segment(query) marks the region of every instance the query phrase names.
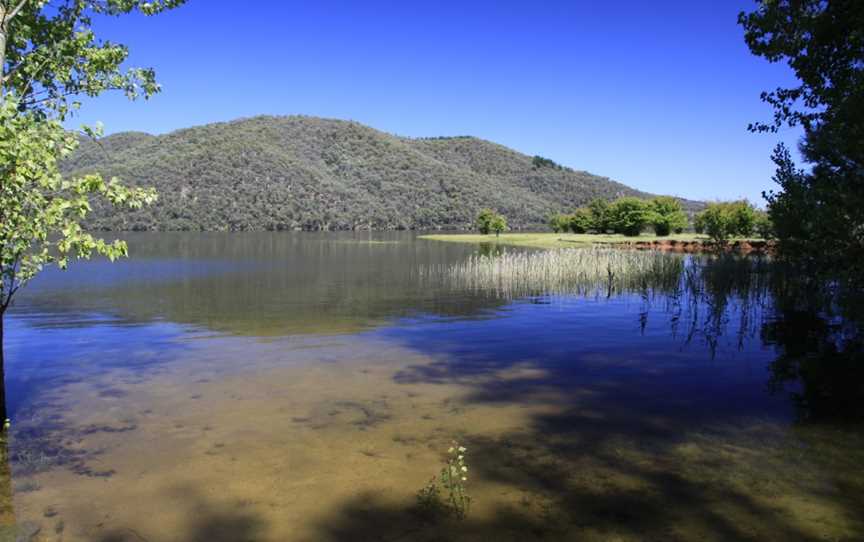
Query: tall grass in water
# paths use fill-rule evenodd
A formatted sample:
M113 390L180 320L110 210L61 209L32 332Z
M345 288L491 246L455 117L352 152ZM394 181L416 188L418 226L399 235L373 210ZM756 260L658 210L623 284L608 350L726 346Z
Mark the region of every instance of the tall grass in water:
M688 343L695 341L704 342L713 355L725 335L741 349L745 339L758 333L765 316L770 315L773 300L770 294L774 267L770 259L741 257L736 255L680 255L649 251L642 252L595 247L549 251L515 251L496 254L475 254L459 264L432 266L422 271L430 282L457 290L508 300L541 296L562 297L570 296L593 297L634 296L640 300L640 326L644 332L650 313L667 314L671 333Z
M501 298L510 299L540 295L610 295L626 292L644 292L649 289L670 291L678 288L684 265L683 257L655 252L643 252L596 248L584 248L537 252L508 252L498 255L475 254L460 264L432 267L426 270L429 277L436 277L452 286L469 291L489 293Z

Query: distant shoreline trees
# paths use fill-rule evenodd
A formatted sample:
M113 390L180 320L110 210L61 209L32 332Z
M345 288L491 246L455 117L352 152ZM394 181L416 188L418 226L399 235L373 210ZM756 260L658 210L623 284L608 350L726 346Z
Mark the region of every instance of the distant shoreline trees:
M493 232L498 236L508 228L506 218L502 215L491 209L486 208L480 211L475 221L475 226L481 234L488 235Z
M633 197L620 198L612 202L599 198L591 201L587 206L578 208L571 214L556 213L550 216L548 222L551 229L556 232L591 233L602 234L612 232L630 236L637 236L649 226L653 227L657 236L666 236L673 232L680 233L688 226L688 219L680 200L667 196L662 196L649 200L645 200Z
M721 245L727 243L731 237L751 237L756 234L763 238L773 238L770 219L766 213L755 208L752 204L745 200L709 203L706 209L694 217L694 228L697 233L703 233L709 236L713 242Z
M655 232L658 236L667 236L671 233L681 233L689 224L688 218L680 201L672 197L666 196L661 196L651 200L650 204L652 208L651 223L654 228Z
M556 213L549 217L548 225L556 233L570 232L580 234L588 233L603 234L610 232L632 237L638 236L650 226L658 237L681 233L691 224L680 200L667 196L659 196L649 200L627 197L611 201L596 198L586 206L578 208L571 214ZM756 208L746 200L709 203L705 210L694 216L693 227L696 233L705 233L717 244L725 244L730 238L758 236L763 239L774 239L774 227L767 213Z

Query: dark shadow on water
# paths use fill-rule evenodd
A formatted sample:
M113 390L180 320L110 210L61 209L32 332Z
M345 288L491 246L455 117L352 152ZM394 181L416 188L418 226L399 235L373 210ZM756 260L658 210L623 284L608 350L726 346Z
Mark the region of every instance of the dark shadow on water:
M324 542L377 542L418 541L427 542L473 540L517 541L538 540L651 540L678 541L706 539L730 541L799 541L818 540L789 524L771 510L741 494L729 493L706 496L706 488L672 477L643 473L652 485L649 490L611 493L583 491L568 487L565 482L571 473L555 471L544 464L545 478L556 492L555 499L527 499L517 504L497 506L486 519L469 518L463 521L447 518L429 521L414 505L400 506L366 494L347 501L329 515L319 520L317 540ZM740 521L743 516L761 528L755 533Z
M179 488L176 495L181 497L182 506L187 510L185 517L189 518L189 524L171 540L181 540L185 542L256 542L267 539L268 522L259 515L244 508L241 504L230 506L213 503L194 489L188 488ZM95 538L95 542L152 542L134 530L122 527L109 530Z
M350 501L321 521L322 540L578 540L583 538L637 540L821 540L814 525L832 521L848 532L838 540L864 540L864 478L861 473L864 384L861 331L856 323L833 314L830 307L801 311L801 297L776 299L781 292L762 263L750 270L746 261L722 259L704 269L700 277L685 277L687 291L664 306L650 306L638 312L628 333L626 325L603 329L611 319L589 301L563 311L536 311L532 302L516 306L508 319L437 327L420 325L389 331L386 337L431 356L434 362L406 367L393 377L398 384L461 384L469 390L462 399L466 408L479 404L548 405L550 412L532 415L524 431L494 439L462 435L475 460L475 479L496 483L523 495L523 504L502 508L483 521L472 519L460 525L433 526L412 518L411 506L398 507L366 497ZM651 322L679 323L687 317L686 333L652 331ZM819 503L830 503L833 519L818 518ZM700 335L707 337L702 350L691 339ZM725 336L731 348L718 348Z
M837 523L847 522L847 536L836 540L858 540L864 538L864 525L860 513L864 484L858 468L864 439L839 431L833 436L844 445L828 450L807 434L792 436L758 426L747 429L737 427L689 428L658 419L652 413L620 410L602 415L574 408L557 413L533 416L533 423L522 430L498 436L461 435L459 440L469 448L472 486L498 489L476 498L475 510L485 497L495 503L461 522L449 517L429 518L406 492L401 499L368 492L347 500L316 520L317 540L328 542L369 541L402 541L649 540L796 541L825 540L812 525L827 520L811 509L813 503L831 501ZM809 473L823 469L825 479L812 480ZM790 508L785 496L803 500ZM691 450L683 453L679 447L686 444Z

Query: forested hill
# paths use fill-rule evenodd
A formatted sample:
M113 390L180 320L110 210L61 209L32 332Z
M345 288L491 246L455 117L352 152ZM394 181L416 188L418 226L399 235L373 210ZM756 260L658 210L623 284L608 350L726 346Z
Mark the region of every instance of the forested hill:
M119 213L97 205L89 226L101 229L171 230L398 229L461 229L469 227L480 208L491 207L504 214L514 228L543 224L550 213L570 210L596 197L613 198L623 195L647 195L608 179L558 166L550 161L536 160L500 145L472 137L413 139L393 136L354 122L297 116L285 117L266 116L185 129L159 136L131 132L113 135L97 141L84 140L76 153L62 164L65 175L95 172L118 177L128 184L155 186L159 193L159 203L139 211Z

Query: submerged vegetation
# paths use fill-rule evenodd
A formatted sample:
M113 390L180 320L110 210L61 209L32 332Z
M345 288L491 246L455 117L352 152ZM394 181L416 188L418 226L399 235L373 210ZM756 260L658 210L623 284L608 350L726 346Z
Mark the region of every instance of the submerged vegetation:
M789 382L801 382L801 387L793 393L802 419L863 419L864 410L864 303L858 290L844 290L841 283L814 281L800 274L798 266L766 256L710 255L686 255L587 248L541 251L507 250L494 254L477 253L463 262L446 266L429 266L424 273L425 280L459 290L476 292L507 300L577 296L593 298L635 294L645 306L643 316L658 299L669 316L673 333L682 332L687 342L699 337L713 353L721 336L730 335L742 346L749 337L759 336L783 352L771 366L771 386L780 390ZM726 329L730 320L738 321L738 329Z
M784 289L770 259L585 250L581 260L549 259L550 271L579 273L583 281L550 275L563 292L584 292L588 300L540 293L511 304L499 302L497 291L463 291L457 277L429 285L412 274L420 263L444 273L465 262L470 246L410 242L411 234L391 235L406 242L364 246L370 257L360 261L352 243L321 244L330 235L179 235L191 259L219 267L228 250L222 245L203 255L200 237L233 241L247 261L285 273L285 261L309 264L274 282L248 272L226 272L223 284L200 277L177 277L181 291L141 286L140 305L151 307L153 298L169 298L180 306L203 302L205 318L221 305L265 321L292 305L303 318L314 318L331 299L353 292L352 313L377 300L391 309L380 333L345 333L337 339L202 337L167 355L164 364L131 374L127 370L153 355L147 325L124 325L124 366L110 370L99 361L90 376L56 384L48 403L34 407L49 419L17 423L16 496L48 531L55 521L66 521L66 539L85 529L119 539L132 527L149 541L170 538L220 540L219 536L185 536L189 517L201 511L195 492L229 480L218 503L219 516L205 515L203 523L220 526L238 510L265 523L261 532L229 531L221 540L597 540L702 539L811 539L856 539L863 527L854 512L862 494L860 436L812 422L852 412L858 379L853 377L855 343L844 326L840 348L827 345L842 334L833 318L802 313L800 298L776 305L774 296ZM502 261L525 270L509 273L534 291L545 292L543 260L556 254L500 249ZM75 360L85 360L118 331L99 326L89 348ZM460 470L458 446L468 447L466 476L442 480L442 467ZM93 498L111 518L78 513L72 503ZM30 336L49 347L69 348L44 326ZM309 250L274 255L273 242L292 238ZM176 487L179 467L189 502L158 498ZM325 269L339 280L313 290L307 277ZM292 484L287 491L269 489L289 468ZM308 297L281 294L287 283L315 292ZM410 293L422 292L438 304L417 303ZM122 307L130 293L118 289L113 305ZM613 270L613 300L606 302L609 269ZM159 439L159 455L140 452ZM789 426L793 414L812 423ZM36 444L52 452L47 465ZM461 308L457 313L441 310L446 302ZM181 322L176 313L162 313L169 322ZM368 287L380 273L381 291ZM454 434L462 443L446 453ZM128 409L98 409L106 405L130 405ZM315 260L324 252L341 257ZM833 357L813 357L816 348ZM52 505L57 516L41 516Z

